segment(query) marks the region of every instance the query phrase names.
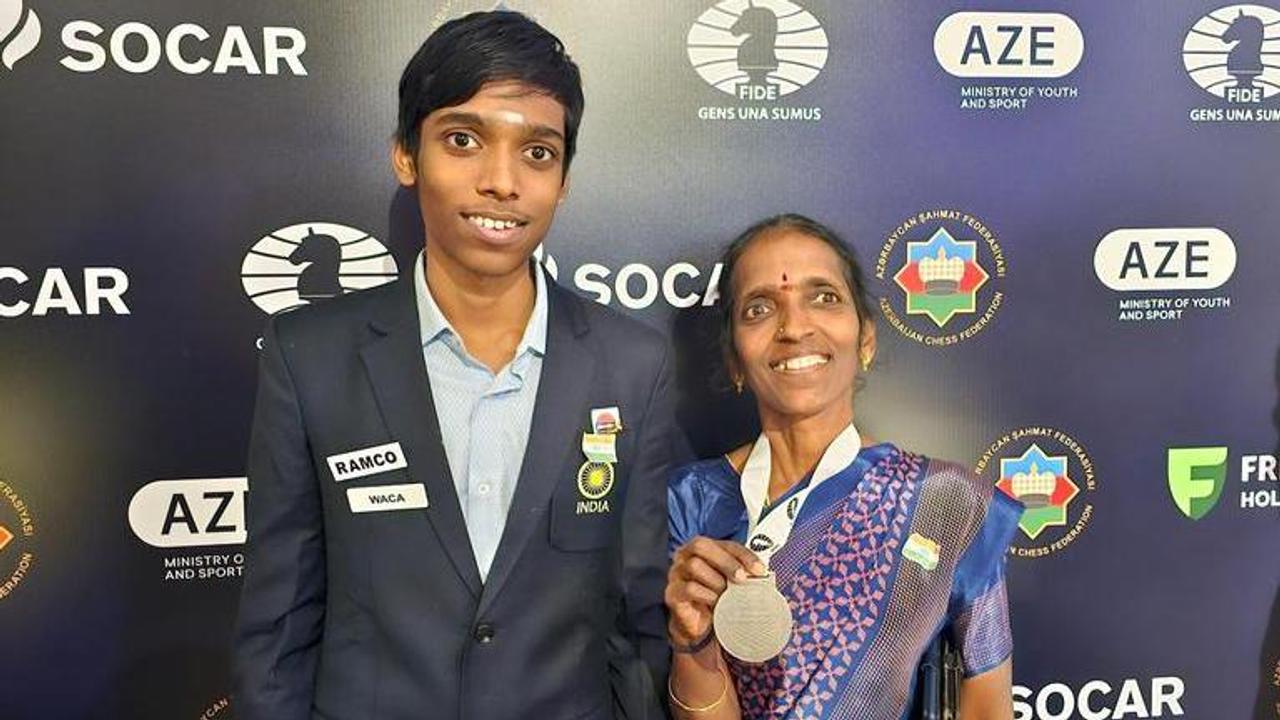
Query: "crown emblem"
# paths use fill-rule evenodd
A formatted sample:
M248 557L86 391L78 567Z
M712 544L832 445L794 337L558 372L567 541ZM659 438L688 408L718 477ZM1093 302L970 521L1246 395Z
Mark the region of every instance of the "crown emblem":
M1056 488L1056 475L1051 472L1040 470L1038 464L1033 462L1028 472L1017 472L1011 478L1011 487L1013 496L1029 508L1045 507L1050 504L1050 500Z
M932 257L926 256L919 261L919 275L924 284L926 295L948 295L958 293L965 270L965 262L962 258L955 256L948 257L946 247L939 245L936 256Z
M908 241L905 263L894 277L894 281L906 294L906 310L908 314L922 314L928 316L938 328L943 328L956 315L976 312L978 291L990 277L979 262L976 241L957 240L943 227L938 227L926 241Z

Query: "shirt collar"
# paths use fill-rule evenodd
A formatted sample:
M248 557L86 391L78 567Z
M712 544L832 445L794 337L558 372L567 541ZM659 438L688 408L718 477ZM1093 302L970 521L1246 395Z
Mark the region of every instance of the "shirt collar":
M424 347L445 335L451 335L461 341L460 336L448 321L432 296L425 277L425 250L420 252L415 261L414 284L421 342ZM548 311L546 279L540 267L532 258L531 261L535 282L535 302L523 335L514 355L518 359L527 349L540 356L545 355Z

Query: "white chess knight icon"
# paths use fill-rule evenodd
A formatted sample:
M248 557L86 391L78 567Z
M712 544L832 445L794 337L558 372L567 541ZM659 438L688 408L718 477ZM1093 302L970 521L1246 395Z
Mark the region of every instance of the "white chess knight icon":
M0 0L0 62L11 71L16 63L35 49L41 37L41 25L38 17L32 9L24 9L23 0Z

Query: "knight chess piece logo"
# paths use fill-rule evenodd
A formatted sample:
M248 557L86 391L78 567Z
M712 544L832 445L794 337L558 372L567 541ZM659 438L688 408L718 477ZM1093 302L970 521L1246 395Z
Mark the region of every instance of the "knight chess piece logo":
M1280 48L1280 11L1263 5L1242 4L1219 8L1199 19L1186 35L1182 52L1184 65L1191 78L1203 89L1234 104L1259 102L1280 92L1280 60L1275 59Z
M13 70L15 64L33 51L40 41L42 26L38 16L31 8L24 8L23 0L0 0L0 62L7 70Z
M881 308L889 323L907 337L928 346L943 347L971 338L987 327L1003 303L1004 295L998 287L1006 274L1004 254L997 238L986 223L971 215L957 210L929 210L907 218L892 231L880 251L875 270L876 278L884 283L887 291L880 300Z
M384 245L364 231L335 223L309 222L286 227L267 234L252 247L244 259L241 272L243 288L250 300L266 313L273 314L356 290L365 289L391 282L398 276L396 261Z
M1063 431L1046 427L1025 427L1008 432L989 446L975 467L975 472L992 482L998 490L1021 502L1025 508L1019 522L1020 535L1011 543L1011 552L1015 557L1030 558L1042 557L1066 548L1082 534L1092 518L1094 507L1091 499L1098 485L1092 460L1079 442Z
M701 14L690 29L687 38L688 58L695 71L714 88L741 100L770 101L797 91L814 80L826 65L829 45L827 36L817 18L801 6L787 0L723 0Z

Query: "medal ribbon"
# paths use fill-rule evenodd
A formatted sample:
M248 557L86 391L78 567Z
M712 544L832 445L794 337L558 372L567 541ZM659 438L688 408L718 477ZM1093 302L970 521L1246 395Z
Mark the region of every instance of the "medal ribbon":
M767 436L762 432L755 444L742 472L740 486L748 512L747 545L767 567L771 558L787 541L802 507L811 492L828 479L851 465L861 448L861 438L854 425L850 424L832 442L824 452L807 486L787 499L785 508L776 508L761 520L767 498L771 469L771 449Z

